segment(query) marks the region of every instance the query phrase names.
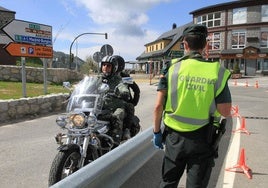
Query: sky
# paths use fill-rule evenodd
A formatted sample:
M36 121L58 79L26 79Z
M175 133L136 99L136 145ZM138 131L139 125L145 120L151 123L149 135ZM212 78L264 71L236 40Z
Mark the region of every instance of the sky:
M63 52L69 54L71 44L77 36L83 33L108 33L108 39L105 39L104 35L88 34L78 37L73 44L72 49L72 53L84 60L95 53L100 51L103 45L108 44L112 47L114 55L120 55L127 61L135 61L137 57L144 52L146 44L155 40L162 34L172 29L173 22L179 27L192 21L192 16L190 12L204 7L221 3L230 2L236 0L22 0L0 0L0 6L12 11L16 11L15 19L36 23L52 26L52 34L53 50Z

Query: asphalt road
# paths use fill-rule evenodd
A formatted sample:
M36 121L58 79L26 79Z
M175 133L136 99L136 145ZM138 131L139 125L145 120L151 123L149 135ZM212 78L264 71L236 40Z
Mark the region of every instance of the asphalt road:
M242 128L241 119L237 117L233 117L229 119L226 128L226 132L220 144L219 151L219 156L215 161L215 166L213 169L208 188L256 188L268 187L268 160L267 162L268 155L267 150L268 136L267 138L268 130L267 124L268 122L268 113L267 109L268 101L268 77L253 77L236 80L229 80L229 86L231 91L233 102L233 106L238 106L238 112L240 116L245 118L245 129ZM141 169L127 182L121 188L131 188L140 187L157 188L159 183L163 151L159 151L156 156ZM241 154L242 148L244 151L244 166L247 166L251 171L252 179L248 178L241 168L232 168L241 163L242 159ZM185 188L186 177L184 172L184 174L177 188ZM236 171L236 172L227 171L228 167ZM258 88L256 88L256 80L258 84ZM237 131L242 129L246 131ZM249 135L245 133L249 131Z
M267 162L268 154L267 150L268 138L268 112L267 108L268 104L268 77L254 78L250 78L239 79L236 86L231 79L230 84L231 92L232 92L233 104L239 106L239 115L245 118L245 131L240 132L235 130L240 130L242 126L234 127L235 133L232 134L232 142L228 152L225 164L225 168L233 167L241 161L241 150L244 149L245 158L245 163L252 171L252 179L249 179L244 173L240 173L242 169L235 169L239 172L233 172L225 171L224 175L225 179L223 182L223 187L248 188L257 187L259 188L268 187L268 160ZM229 182L234 179L233 185ZM256 88L256 80L258 84L258 88ZM248 87L246 87L246 83L248 83ZM247 130L250 134L246 134Z
M31 120L24 120L24 121L0 126L0 146L1 150L0 155L0 188L43 188L47 187L48 175L51 163L57 152L57 145L53 137L62 130L55 124L56 117L60 114L56 114ZM144 130L152 125L152 105L153 107L156 92L154 84L153 86L148 83L140 83L141 95L141 99L139 104L136 108L136 113L141 120L141 124Z
M250 133L250 135L237 132L232 134L232 130L237 129L236 124L237 117L233 117L233 126L231 126L231 120L228 130L221 143L220 156L216 161L216 165L214 169L210 184L210 187L268 187L268 160L267 162L268 155L266 151L268 140L267 134L268 132L267 122L268 114L267 108L268 100L268 78L259 79L259 88L254 88L255 78L248 78L249 87L244 87L245 79L239 80L236 86L231 79L229 84L231 89L234 105L238 105L240 115L245 117L246 128ZM36 187L40 188L47 187L47 183L48 175L51 163L57 151L57 145L54 140L54 135L61 130L56 126L55 121L57 114L35 119L0 126L0 146L1 150L0 157L0 188L26 188ZM136 109L136 113L141 120L141 124L144 130L152 126L152 113L156 92L156 86L148 83L139 84L141 88L141 100ZM161 160L162 152L160 151L156 157L155 157L128 182L133 184L133 179L137 187L139 180L143 182L140 187L158 187L152 182L159 182ZM224 169L231 167L237 164L239 160L239 155L242 148L245 150L245 158L246 164L252 169L252 179L247 178L245 174L237 172L229 172ZM185 177L180 183L179 187L184 187L185 183ZM151 176L153 171L156 176Z

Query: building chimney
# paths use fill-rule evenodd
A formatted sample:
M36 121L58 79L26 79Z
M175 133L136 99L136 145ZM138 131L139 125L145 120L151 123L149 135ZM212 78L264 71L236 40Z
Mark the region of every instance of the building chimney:
M177 27L175 23L174 24L173 22L172 29L176 29Z

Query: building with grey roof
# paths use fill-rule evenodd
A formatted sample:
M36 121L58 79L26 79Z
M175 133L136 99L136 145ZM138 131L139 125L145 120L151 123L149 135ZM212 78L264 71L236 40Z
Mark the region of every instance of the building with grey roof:
M3 47L8 43L12 41L0 30L0 64L4 64L13 65L16 63L16 58L10 55L5 51ZM0 28L7 24L8 23L12 20L16 18L15 17L16 12L12 11L0 6Z
M242 74L248 76L253 76L257 74L268 74L268 0L240 0L208 6L190 12L193 16L193 23L207 25L209 34L208 39L208 50L206 58L216 61L220 61L224 66L233 71L235 66L239 68ZM158 74L166 61L182 54L183 50L178 38L187 24L186 25L173 29L163 34L156 40L145 45L145 50L137 59L149 72Z

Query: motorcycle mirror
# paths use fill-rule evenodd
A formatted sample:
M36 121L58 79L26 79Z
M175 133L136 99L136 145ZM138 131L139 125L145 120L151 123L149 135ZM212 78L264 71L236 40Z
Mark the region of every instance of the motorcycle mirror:
M70 88L71 86L70 82L63 82L63 87Z

